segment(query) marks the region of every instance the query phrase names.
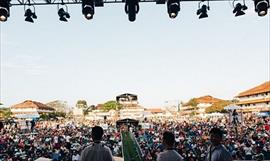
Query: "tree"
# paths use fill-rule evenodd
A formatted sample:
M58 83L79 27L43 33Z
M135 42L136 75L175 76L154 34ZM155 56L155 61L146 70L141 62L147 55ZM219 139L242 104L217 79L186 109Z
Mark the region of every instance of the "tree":
M76 104L77 109L78 108L82 108L83 109L89 107L87 105L87 101L85 100L78 100Z
M232 101L226 101L223 100L218 102L211 104L213 105L205 109L206 114L207 113L220 112L224 113L227 111L223 109L225 108L224 107L229 105L232 104Z
M103 104L102 109L102 110L106 111L115 110L120 110L122 107L122 105L115 101L107 101L107 102Z
M11 110L9 109L11 108L0 108L0 117L2 117L6 119L10 118L12 114Z
M191 99L184 105L188 106L197 107L198 103L196 99L197 98L193 98Z
M196 99L197 98L193 98L191 99L185 104L183 105L187 106L191 106L193 110L191 114L192 116L197 114L196 113L196 112L199 108L196 106L199 104Z

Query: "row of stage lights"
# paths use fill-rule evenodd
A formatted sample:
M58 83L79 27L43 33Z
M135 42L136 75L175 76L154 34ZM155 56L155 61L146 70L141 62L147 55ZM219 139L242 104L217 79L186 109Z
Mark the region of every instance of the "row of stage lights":
M95 7L103 7L104 5L103 0L82 0L82 13L88 21L92 19L95 13ZM125 0L125 11L128 16L129 21L135 21L136 15L139 11L139 0ZM180 0L167 0L167 10L168 14L170 18L176 18L180 9ZM254 0L255 10L258 14L258 16L265 16L267 13L267 11L270 7L269 0ZM10 15L10 0L0 0L0 21L5 22ZM37 17L35 13L35 9L34 5L30 4L30 0L28 0L29 4L24 5L25 15L25 21L33 23ZM68 10L67 4L65 4L62 0L62 4L58 4L58 10L59 20L67 22L70 17ZM208 17L207 11L210 10L209 1L205 5L203 0L198 5L197 15L199 16L199 19ZM235 0L233 2L233 8L234 6L233 12L236 16L240 16L245 14L244 10L247 10L247 6L245 4L245 0L243 0L243 3L237 3L235 6ZM155 3L160 4L165 4L166 0L159 0ZM59 8L63 5L64 7ZM31 9L32 6L33 12Z

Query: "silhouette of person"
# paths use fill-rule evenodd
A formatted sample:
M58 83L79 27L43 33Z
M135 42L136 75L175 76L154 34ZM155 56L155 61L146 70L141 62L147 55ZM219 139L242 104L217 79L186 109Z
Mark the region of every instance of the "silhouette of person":
M232 161L232 157L225 147L221 144L221 143L223 136L223 131L221 129L217 128L212 128L210 131L210 138L211 144L207 151L206 160L204 161Z
M239 123L238 117L238 113L237 113L236 109L234 109L232 114L233 118L233 122L235 125Z
M101 126L96 126L92 128L92 133L93 145L87 147L83 150L81 154L80 161L114 161L112 154L110 149L101 143L102 137L104 132Z
M160 153L157 158L157 161L183 161L183 159L181 155L176 151L174 149L175 141L175 137L173 133L168 131L165 131L163 134L163 143L165 147L165 151Z

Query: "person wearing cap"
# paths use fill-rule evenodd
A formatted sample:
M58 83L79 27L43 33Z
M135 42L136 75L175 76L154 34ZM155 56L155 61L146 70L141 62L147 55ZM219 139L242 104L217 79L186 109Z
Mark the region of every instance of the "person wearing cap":
M103 131L102 127L98 126L96 126L92 128L92 137L94 144L91 146L86 147L82 152L81 155L80 161L114 161L112 154L110 149L101 143L102 137L104 132Z
M211 144L207 151L206 160L204 161L232 161L232 157L225 147L221 144L223 136L223 131L221 129L217 128L212 128L210 131L210 138Z
M165 151L160 153L157 158L157 161L183 161L182 157L178 152L174 150L175 138L174 134L172 132L166 131L163 134L163 143L165 147Z

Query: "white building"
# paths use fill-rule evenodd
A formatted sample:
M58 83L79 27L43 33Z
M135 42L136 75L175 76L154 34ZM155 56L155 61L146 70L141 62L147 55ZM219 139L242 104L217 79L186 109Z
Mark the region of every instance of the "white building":
M224 101L221 99L215 98L209 95L205 95L207 96L197 97L199 98L194 98L194 100L197 104L196 107L195 107L185 104L180 108L180 111L181 115L189 115L194 114L203 116L206 112L205 113L206 108L211 106L215 103L219 102L220 101Z
M34 101L30 100L27 100L23 102L12 106L10 107L12 114L16 117L24 118L29 117L37 117L40 115L38 114L46 113L50 113L56 111L53 108L39 102Z
M131 118L131 119L142 120L144 117L144 108L138 104L138 99L137 95L126 93L124 94L122 94L116 97L116 101L122 105L122 109L119 111L120 119Z
M236 98L240 101L236 104L243 108L243 112L257 112L266 111L270 111L270 81L268 81L255 87L242 92L237 95Z

